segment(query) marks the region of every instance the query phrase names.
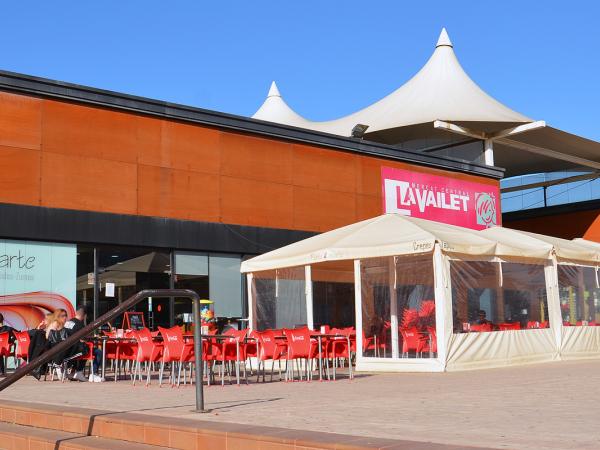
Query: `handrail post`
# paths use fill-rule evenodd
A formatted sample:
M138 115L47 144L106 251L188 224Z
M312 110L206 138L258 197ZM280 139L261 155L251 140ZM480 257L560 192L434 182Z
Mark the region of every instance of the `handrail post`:
M202 337L201 330L200 305L200 298L196 295L192 300L194 328L194 350L196 370L195 371L196 397L196 412L208 412L204 409L203 376Z

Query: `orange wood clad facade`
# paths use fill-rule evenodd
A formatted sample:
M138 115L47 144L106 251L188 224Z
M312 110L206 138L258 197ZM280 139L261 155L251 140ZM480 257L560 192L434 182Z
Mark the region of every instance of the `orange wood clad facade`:
M402 163L384 159L298 143L108 109L17 94L0 92L0 202L101 212L133 214L191 220L312 231L323 231L382 214L380 169L383 165L497 185L498 180Z

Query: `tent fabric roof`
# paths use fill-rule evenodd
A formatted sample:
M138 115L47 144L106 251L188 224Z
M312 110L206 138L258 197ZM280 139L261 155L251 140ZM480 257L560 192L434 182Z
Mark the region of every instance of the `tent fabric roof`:
M584 245L578 242L540 234L511 229L499 226L498 226L479 231L483 235L500 243L511 245L517 245L521 243L534 246L544 246L554 252L559 259L565 259L591 262L595 263L600 262L600 245L596 248Z
M507 256L537 258L548 258L552 250L551 246L537 241L525 242L505 240L501 242L491 239L477 231L461 227L395 214L386 214L327 232L321 234L261 255L243 262L241 269L243 273L312 264L328 261L358 259L431 252L436 242L441 244L445 252L481 256Z

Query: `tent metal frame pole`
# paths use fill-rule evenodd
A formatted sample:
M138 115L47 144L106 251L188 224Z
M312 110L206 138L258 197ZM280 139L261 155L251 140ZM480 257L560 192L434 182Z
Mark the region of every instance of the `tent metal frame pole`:
M310 265L305 265L305 295L306 305L307 325L309 329L314 330L313 304L312 273L312 269Z
M354 273L355 295L355 315L356 337L356 364L358 365L360 359L364 356L362 352L363 346L363 335L362 312L362 290L361 269L360 260L356 259L354 262Z
M391 335L392 351L392 358L399 358L399 339L398 335L399 331L398 306L397 300L396 271L395 257L391 256L389 259L389 270L388 274L389 278L390 306Z

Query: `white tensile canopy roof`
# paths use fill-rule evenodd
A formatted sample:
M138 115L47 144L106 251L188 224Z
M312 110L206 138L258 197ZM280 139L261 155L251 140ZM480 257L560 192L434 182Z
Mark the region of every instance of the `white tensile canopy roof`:
M456 254L480 256L506 256L536 258L548 258L552 251L552 246L533 239L527 242L517 240L511 241L506 239L501 242L489 238L477 231L452 225L396 214L385 214L380 216L323 233L253 258L243 262L241 268L243 273L313 264L328 261L348 260L422 253L433 251L435 242L439 243L444 251Z
M274 82L266 99L253 118L350 137L353 127L357 124L369 125L364 139L393 144L410 141L417 138L457 139L456 134L482 140L489 139L494 142L494 154L495 164L507 168L507 176L577 167L600 169L600 143L547 126L544 121L536 121L507 107L483 91L464 71L457 58L447 32L443 28L431 57L419 72L397 90L371 105L350 115L335 120L320 122L312 121L303 117L291 109L283 99Z

